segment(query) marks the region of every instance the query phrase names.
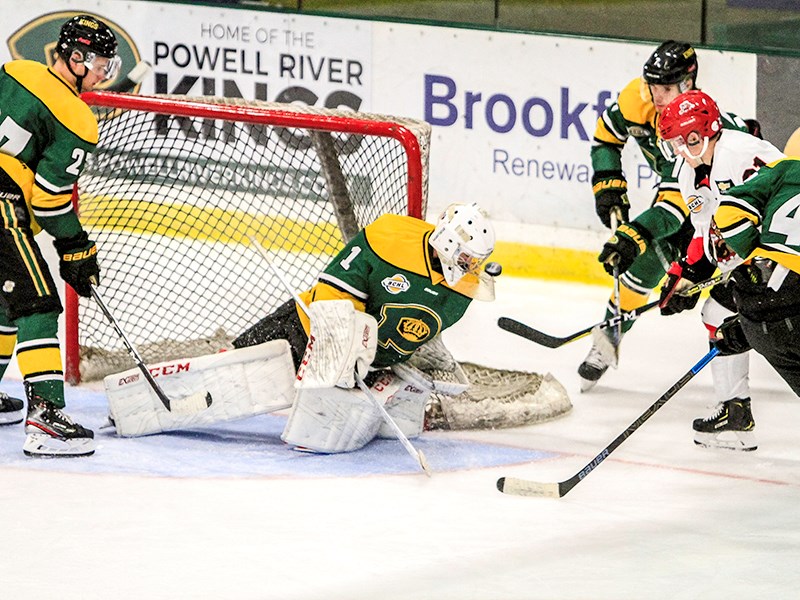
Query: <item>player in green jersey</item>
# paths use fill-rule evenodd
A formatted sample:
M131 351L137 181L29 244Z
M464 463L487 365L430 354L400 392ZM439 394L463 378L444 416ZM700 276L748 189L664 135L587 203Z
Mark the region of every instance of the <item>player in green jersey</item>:
M412 217L387 214L366 227L349 242L323 271L314 287L299 296L311 310L317 305L334 305L333 301L349 301L358 313L367 315L363 330L374 332L373 352L367 364L375 371L366 379L376 396L383 400L392 399L386 407L409 437L420 434L423 424L425 402L430 392L419 389L426 384L398 377L397 366L406 363L418 348L435 340L440 333L460 319L473 299L493 300L493 279L481 271L481 266L493 250L495 238L491 224L482 210L475 205L454 204L447 208L436 226ZM381 418L356 390L345 389L346 385L322 390L300 390L282 439L290 443L321 452L338 452L358 449L380 433ZM316 333L314 325L292 299L235 339L233 345L238 348L277 339L289 340L299 379L310 352L318 352L313 343L325 337ZM359 336L351 347L346 343L333 354L343 357L362 350ZM331 415L330 419L320 421L318 414ZM345 371L353 373L353 365L347 365Z
M694 231L678 182L678 171L674 155L658 136L658 127L662 111L680 94L695 89L698 66L695 50L688 43L669 40L659 45L644 65L642 76L631 81L621 92L616 102L608 108L599 119L591 154L594 171L593 180L597 213L606 226L610 226L610 213L616 211L621 225L610 241L620 240L626 247L609 250L608 243L601 253L600 262L607 262L612 254L619 260L620 309L626 312L640 308L648 301L651 290L657 286L673 262L683 256ZM633 137L647 162L659 177L658 189L652 205L628 224L629 206L626 194L627 186L622 170L621 157L622 148L629 137ZM609 344L594 344L578 370L583 392L591 389L616 358L601 349ZM722 113L724 128L746 131L758 136L759 124L754 120L743 120L730 113ZM606 318L612 317L614 309L613 296L606 312ZM622 323L622 334L633 326L634 319ZM613 269L607 264L607 271L611 274Z
M591 152L591 159L594 172L592 182L598 216L606 227L611 227L611 213L615 212L620 223L628 222L630 205L627 196L627 182L622 169L622 149L632 136L648 164L660 178L654 203L681 223L687 221L672 162L663 154L658 145L657 126L660 112L679 94L696 87L698 64L694 49L688 43L669 40L659 45L645 63L642 75L632 80L620 93L616 101L606 109L598 120ZM680 255L679 249L691 236L691 226L687 223L685 228L680 227L670 235L647 248L620 278L620 310L628 312L639 308L647 302L650 293L660 282L671 262ZM582 392L591 389L614 361L595 343L578 370ZM610 318L616 309L613 296L606 311L606 318ZM627 332L635 321L629 320L622 325L622 333Z
M56 286L34 237L42 228L52 236L60 259L60 276L82 296L90 296L90 282L100 278L95 245L88 237L72 207L72 188L99 139L96 118L78 95L115 76L119 66L116 37L106 24L89 15L78 15L62 25L52 67L28 60L14 60L3 65L0 74L0 208L3 223L0 232L0 257L4 265L0 319L0 376L5 371L15 346L28 400L24 452L31 456L80 456L94 453L93 432L72 421L61 409L65 406L63 373L58 335L58 315L62 310ZM23 402L3 395L0 399L0 423L9 424L23 420Z
M742 184L729 188L724 194L714 218L726 242L739 256L752 259L733 271L732 282L733 296L740 315L727 319L718 330L718 347L725 353L741 352L751 347L764 356L796 394L800 396L800 264L800 218L797 213L800 205L800 158L785 158L761 167L757 174Z

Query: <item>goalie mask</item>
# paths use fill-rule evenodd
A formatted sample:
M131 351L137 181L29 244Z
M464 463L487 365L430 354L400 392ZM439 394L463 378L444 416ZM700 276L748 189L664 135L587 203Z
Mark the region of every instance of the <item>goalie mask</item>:
M676 154L682 154L688 158L700 159L708 148L709 140L715 137L722 129L722 123L719 110L714 100L705 93L699 90L692 90L678 96L666 107L661 116L659 124L659 134L666 143L673 149ZM702 143L699 152L693 151Z
M87 73L92 72L101 77L103 81L114 79L119 71L121 60L117 53L118 44L115 35L107 25L93 16L84 14L73 17L62 26L56 48L57 54L63 58L69 70L78 79L78 91L81 91L81 84ZM71 61L77 62L85 66L86 72L79 74L73 70Z
M429 240L429 244L436 252L441 263L443 274L448 285L453 286L467 273L478 273L481 266L493 251L495 242L495 233L487 215L478 205L450 204L442 214Z

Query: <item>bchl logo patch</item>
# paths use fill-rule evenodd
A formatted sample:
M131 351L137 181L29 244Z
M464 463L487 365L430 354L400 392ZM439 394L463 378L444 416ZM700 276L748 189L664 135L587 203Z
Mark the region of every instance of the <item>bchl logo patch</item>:
M386 290L390 294L396 295L406 291L410 288L410 283L406 277L402 274L396 274L391 277L388 277L382 280L381 284Z
M405 339L413 342L418 343L427 338L430 334L430 328L425 322L420 319L405 317L398 322L397 329L398 333Z
M698 195L688 197L686 204L689 209L692 213L699 213L702 209L704 202L704 197Z
M645 128L641 126L633 125L627 128L629 135L637 138L648 137L650 132Z

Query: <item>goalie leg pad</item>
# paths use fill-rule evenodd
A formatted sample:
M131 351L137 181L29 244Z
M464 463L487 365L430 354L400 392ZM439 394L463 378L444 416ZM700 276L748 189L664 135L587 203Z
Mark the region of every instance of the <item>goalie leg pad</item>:
M162 362L149 367L168 398L183 398L202 391L210 393L212 405L198 413L186 415L168 412L137 368L105 377L104 382L109 404L110 417L118 434L122 436L137 436L173 430L184 429L253 416L290 407L294 396L294 368L288 343L284 340L276 340L262 344L206 356Z
M382 422L382 417L376 405L359 390L332 387L319 389L298 389L288 421L281 437L288 444L321 453L342 453L360 449L374 438Z
M395 373L386 373L374 383L371 389L375 392L376 398L385 402L384 406L389 414L407 438L414 438L419 436L424 429L425 415L425 408L432 390L419 388L414 381L407 381ZM386 423L382 422L377 434L377 438L394 439L396 436L391 427Z

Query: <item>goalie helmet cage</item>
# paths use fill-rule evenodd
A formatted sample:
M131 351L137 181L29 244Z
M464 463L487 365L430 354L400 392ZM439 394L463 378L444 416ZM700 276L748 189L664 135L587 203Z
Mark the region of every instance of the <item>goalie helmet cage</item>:
M269 250L296 290L307 289L346 241L381 214L394 213L424 218L430 125L418 120L231 98L130 95L95 91L82 96L98 115L100 139L80 178L75 196L82 223L98 246L103 296L148 363L213 353L229 346L234 337L288 299L281 285L274 281L263 259L249 245L252 234ZM73 384L132 368L131 359L96 305L67 288L66 301L65 379Z

